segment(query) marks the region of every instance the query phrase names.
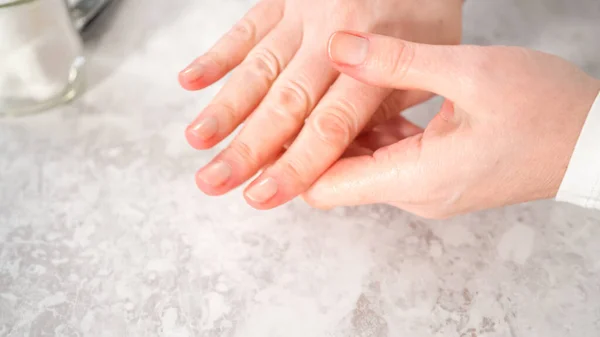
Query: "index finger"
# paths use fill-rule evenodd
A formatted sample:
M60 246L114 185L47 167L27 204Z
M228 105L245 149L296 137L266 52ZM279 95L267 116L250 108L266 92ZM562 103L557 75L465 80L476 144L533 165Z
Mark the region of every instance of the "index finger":
M467 103L472 100L471 93L483 83L481 74L489 68L489 64L485 47L473 46L453 46L420 44L381 35L357 33L353 32L338 32L332 35L329 44L329 55L336 68L342 72L365 83L386 88L423 90L444 96L456 102Z

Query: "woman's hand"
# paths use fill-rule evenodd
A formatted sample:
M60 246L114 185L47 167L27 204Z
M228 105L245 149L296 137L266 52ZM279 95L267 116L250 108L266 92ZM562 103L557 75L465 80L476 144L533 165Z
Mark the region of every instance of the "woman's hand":
M198 90L212 84L234 69L232 77L213 101L186 130L188 142L197 149L207 149L217 144L244 122L244 127L227 148L197 173L197 185L207 194L218 195L228 192L252 177L260 170L269 165L245 192L246 199L254 207L264 209L277 206L306 191L323 172L335 162L357 135L374 116L380 121L430 97L422 92L409 92L373 87L339 74L329 63L326 41L333 32L340 29L356 29L398 37L407 40L439 44L456 44L460 42L462 0L327 0L263 0L209 51L180 73L180 83L185 89ZM293 143L283 154L284 146Z
M406 90L420 89L439 94L447 98L441 110L424 131L400 118L383 125L356 140L351 149L355 157L342 159L327 171L305 195L305 199L313 206L322 208L373 203L387 203L425 217L442 218L465 212L539 199L555 197L587 115L600 89L600 81L588 76L573 65L557 57L526 49L509 47L437 46L412 43L392 38L367 34L336 33L330 41L330 56L338 70L363 82L384 87Z

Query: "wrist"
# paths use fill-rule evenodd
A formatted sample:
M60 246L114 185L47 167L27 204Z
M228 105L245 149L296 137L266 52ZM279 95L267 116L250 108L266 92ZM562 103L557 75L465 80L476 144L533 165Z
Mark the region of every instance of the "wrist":
M600 155L597 150L598 137L597 135L600 128L600 82L596 80L595 93L595 99L587 115L573 151L569 157L569 162L556 195L556 200L568 202L581 206L586 207L600 208Z
M567 194L573 194L573 189L583 190L582 181L586 181L583 185L592 186L597 181L587 181L590 178L585 178L587 174L597 170L589 164L600 160L597 154L596 148L597 140L597 135L600 125L600 80L595 79L590 77L588 90L581 90L579 100L581 103L581 108L575 111L572 115L573 125L573 136L565 140L568 144L567 150L564 156L563 164L558 167L559 171L559 180L553 195L562 200L568 199Z

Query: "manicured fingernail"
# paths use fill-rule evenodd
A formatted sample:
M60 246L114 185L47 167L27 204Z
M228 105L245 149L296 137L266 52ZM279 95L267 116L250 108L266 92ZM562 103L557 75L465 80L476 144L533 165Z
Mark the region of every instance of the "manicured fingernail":
M331 37L329 45L329 54L331 59L335 62L348 65L357 65L361 64L366 60L369 47L369 40L363 37L347 33L338 32Z
M202 140L207 140L213 137L218 131L218 120L214 117L204 117L206 118L201 118L197 121L191 124L188 128L188 132L193 135L193 136Z
M199 178L205 183L214 187L222 185L231 177L232 172L231 168L228 164L221 161L217 161L209 165L205 168L199 173Z
M268 178L253 186L247 191L246 196L251 200L258 203L264 203L270 199L276 194L278 190L278 186L276 181L272 178Z
M187 82L191 82L196 81L204 75L204 68L205 67L200 64L196 63L192 63L182 71L180 73L181 78Z

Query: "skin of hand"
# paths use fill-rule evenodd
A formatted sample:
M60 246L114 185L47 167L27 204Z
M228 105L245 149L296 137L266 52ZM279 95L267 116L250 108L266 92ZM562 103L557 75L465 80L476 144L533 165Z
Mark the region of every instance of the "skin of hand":
M303 196L310 205L325 209L338 206L380 203L389 204L427 218L445 218L468 212L551 197L556 195L588 113L600 89L600 82L563 59L536 51L513 47L443 46L418 44L384 36L340 31L330 38L330 57L339 71L368 84L402 90L422 90L438 94L446 98L439 112L424 130L401 118L389 121L357 139L350 148L353 153L335 163Z
M328 59L327 41L331 34L340 29L353 29L399 37L406 40L440 44L458 44L461 38L462 0L262 0L228 33L224 36L206 53L198 58L178 75L180 83L187 90L198 90L212 84L231 71L231 77L210 104L186 130L187 141L196 149L207 149L216 145L243 123L241 130L227 147L196 174L196 183L207 195L221 195L237 187L262 171L245 190L244 195L249 204L258 209L269 209L282 204L306 191L344 152L358 134L370 126L397 115L404 109L430 98L431 94L421 91L404 91L370 86L338 72Z

